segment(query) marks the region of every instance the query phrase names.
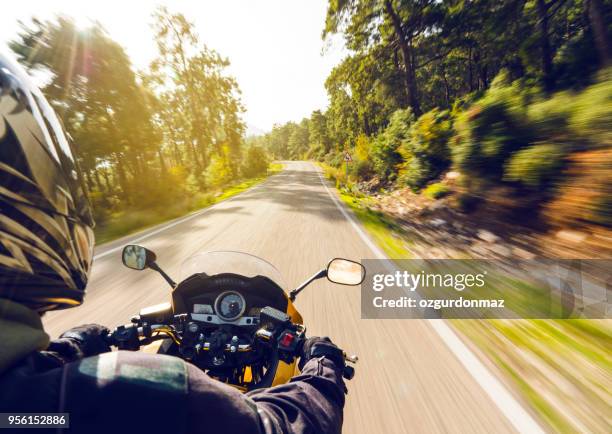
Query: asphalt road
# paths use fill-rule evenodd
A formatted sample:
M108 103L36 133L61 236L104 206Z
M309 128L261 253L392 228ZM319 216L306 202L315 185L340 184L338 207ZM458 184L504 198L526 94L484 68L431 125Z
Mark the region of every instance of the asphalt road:
M158 274L150 270L139 272L121 266L119 247L133 240L156 252L159 264L172 276L178 276L181 262L197 252L212 250L239 250L265 258L280 270L290 287L294 287L325 264L330 258L338 256L357 259L375 258L371 248L331 197L314 165L304 162L289 162L284 171L252 189L210 208L206 211L102 246L98 248L85 305L70 310L50 313L43 322L53 338L67 328L86 322L97 322L111 327L125 323L143 307L169 300L169 288ZM387 433L430 432L497 433L514 432L521 426L511 419L523 416L508 409L480 371L471 372L441 336L440 327L445 325L424 320L360 320L360 289L318 281L301 293L296 302L311 335L327 335L348 352L359 354L356 376L349 384L344 427L345 433Z

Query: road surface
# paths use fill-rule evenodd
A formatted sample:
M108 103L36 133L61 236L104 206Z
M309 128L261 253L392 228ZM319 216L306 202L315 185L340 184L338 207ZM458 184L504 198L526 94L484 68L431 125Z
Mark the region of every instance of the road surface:
M169 288L158 274L149 270L138 272L122 267L119 247L133 240L155 251L160 265L172 276L178 276L181 262L195 253L210 250L239 250L262 257L278 267L290 286L294 287L323 266L330 258L339 256L357 259L375 258L371 248L334 201L314 165L306 162L288 162L284 171L252 189L210 208L204 212L101 246L97 251L85 305L67 311L53 312L45 317L45 326L53 338L69 327L86 322L96 322L112 327L125 323L143 307L169 300ZM470 373L427 320L360 320L360 289L318 281L302 292L296 302L311 335L329 335L342 348L359 355L356 376L349 384L344 427L344 433L389 433L428 432L497 433L516 432L512 412L503 412L504 403L494 402L497 396L477 381L479 377Z

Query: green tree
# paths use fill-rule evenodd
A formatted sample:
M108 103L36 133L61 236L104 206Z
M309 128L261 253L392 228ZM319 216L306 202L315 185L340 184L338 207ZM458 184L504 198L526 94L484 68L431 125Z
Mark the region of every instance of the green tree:
M182 116L170 116L164 120L165 128L169 131L168 135L175 137L189 151L192 171L203 187L204 181L203 174L213 154L216 160L224 159L232 174L236 175L238 167L241 137L245 128L238 114L243 110L238 98L239 90L234 79L224 74L225 68L229 65L229 61L201 43L192 23L182 14L169 12L165 7L160 7L154 14L154 30L159 56L151 65L151 82L156 84L156 89L166 101L171 101L173 110L178 110Z
M145 102L145 92L132 69L129 59L121 46L112 40L98 23L85 30L78 29L70 18L60 17L54 21L32 21L31 25L23 25L22 30L10 46L28 68L46 71L52 78L42 90L56 109L74 140L89 188L96 191L117 192L122 201L133 202L135 190L130 180L150 176L149 156L159 146L159 138L152 127L151 113Z

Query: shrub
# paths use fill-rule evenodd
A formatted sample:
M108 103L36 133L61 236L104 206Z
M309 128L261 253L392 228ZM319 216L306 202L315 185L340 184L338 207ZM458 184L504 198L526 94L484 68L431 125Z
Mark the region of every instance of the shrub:
M368 161L371 157L371 144L369 138L364 134L360 134L357 138L355 142L355 159L363 161Z
M323 144L321 143L314 143L308 150L306 157L309 159L313 159L319 161L323 161L325 157L325 148Z
M612 69L608 72L603 71L599 81L578 93L569 91L557 93L548 99L531 104L528 109L528 118L535 140L541 140L575 144L583 148L597 146L609 146L612 142L612 79L606 77L612 73Z
M220 154L222 155L216 154L212 156L211 161L206 171L206 181L207 185L214 187L218 187L226 184L232 180L232 174L228 162L226 155Z
M565 154L564 150L560 145L550 144L539 144L522 150L514 154L506 166L504 179L506 180L519 182L526 186L536 189L543 189L551 185L559 173L563 166L563 161Z
M374 175L374 169L371 160L371 143L368 137L361 133L357 138L355 144L355 148L353 154L353 161L350 166L351 174L353 177L359 180L366 180L370 178Z
M108 195L98 190L89 190L89 198L93 211L93 216L95 221L97 225L103 224L109 219L111 215L110 204L108 199Z
M569 120L569 130L578 137L586 139L592 144L599 146L608 146L612 145L612 67L601 73L599 82L587 88L575 97Z
M341 167L341 168L334 167L324 164L323 166L324 176L329 179L333 180L335 183L337 188L339 188L347 183L347 177L346 179L345 169Z
M498 181L503 177L505 162L513 153L530 144L529 127L527 123L526 108L529 101L534 97L533 90L525 89L517 82L509 84L503 73L494 80L492 85L483 98L479 100L469 109L459 115L456 124L457 133L453 139L453 161L461 170L476 177L481 177L489 180Z
M540 140L562 142L567 142L571 140L568 127L574 96L569 92L560 92L551 98L537 102L529 106L527 111L528 121L532 129L533 135L535 140Z
M343 155L341 152L332 150L325 156L324 161L327 164L334 167L338 167L342 164L343 160Z
M400 179L415 190L419 189L429 181L439 176L450 164L450 154L448 142L452 134L451 122L447 112L435 109L423 115L411 125L409 138L401 144L399 151L404 161L399 170Z
M395 180L398 168L403 160L398 150L402 142L408 139L410 132L410 127L414 119L414 117L410 109L401 109L394 112L386 129L375 138L371 147L371 154L374 170L380 177L383 182L391 182Z
M269 163L269 159L263 148L255 145L248 148L241 170L242 175L247 178L251 178L261 176L266 173Z
M425 196L431 199L439 199L443 197L449 195L450 191L449 187L441 183L430 184L423 192Z
M367 160L354 160L351 166L351 175L355 178L362 181L370 179L374 175L374 171L371 162Z

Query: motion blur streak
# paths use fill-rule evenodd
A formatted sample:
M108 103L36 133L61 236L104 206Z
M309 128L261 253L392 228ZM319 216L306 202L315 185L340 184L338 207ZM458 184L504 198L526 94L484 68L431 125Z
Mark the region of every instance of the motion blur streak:
M540 433L544 432L531 416L505 388L461 341L448 325L442 320L427 320L442 340L499 408L519 432L526 433ZM319 172L319 177L327 192L338 208L355 229L363 241L367 244L378 259L384 260L385 268L392 273L397 269L381 250L372 242L357 223L354 217L347 212L330 190Z
M348 433L463 432L480 433L500 433L517 432L516 428L463 365L427 321L415 320L364 321L360 319L360 287L341 287L320 280L301 295L298 304L311 335L328 335L349 352L360 356L356 378L348 384L349 394L346 407L344 431ZM359 259L372 257L372 251L330 198L311 163L287 163L286 170L258 187L210 208L207 212L167 226L165 231L154 229L136 237L158 254L158 262L172 276L178 277L181 262L195 253L206 250L240 250L263 257L278 267L292 287L297 285L312 271L336 255ZM122 267L117 247L132 240L127 237L99 248L85 304L68 311L52 312L45 319L46 327L53 337L73 325L86 322L98 322L112 327L125 322L142 307L167 301L170 290L157 273L132 271Z

